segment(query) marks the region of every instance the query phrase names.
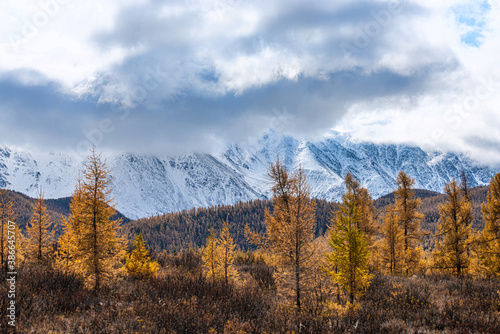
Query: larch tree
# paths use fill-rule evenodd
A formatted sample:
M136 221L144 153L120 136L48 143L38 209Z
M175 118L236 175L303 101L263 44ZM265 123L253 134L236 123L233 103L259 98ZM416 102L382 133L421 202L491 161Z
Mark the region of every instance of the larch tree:
M445 186L445 191L448 197L446 203L440 206L439 210L440 214L440 219L437 231L435 237L435 248L433 253L434 263L435 267L458 276L460 276L467 272L469 265L469 261L468 250L469 246L473 212L472 207L466 196L462 193L457 181L454 180Z
M353 304L355 297L361 296L370 283L372 277L369 273L368 263L370 258L367 239L359 227L361 219L361 215L355 193L352 188L347 188L347 192L342 197L342 203L329 229L329 245L332 251L326 254L327 260L332 269L327 272L332 278L334 282L347 291L349 295L349 301Z
M102 158L96 152L94 147L84 166L83 175L79 181L71 202L71 213L68 220L64 220L64 234L61 238L60 243L61 263L65 262L82 274L92 282L95 292L100 289L104 280L111 278L117 273L119 265L125 254L125 240L118 235L121 219L111 219L116 212L113 206L112 192L110 172Z
M1 235L0 240L0 267L7 271L8 249L8 227L9 221L14 221L15 217L14 208L14 204L7 190L0 188L0 231Z
M388 272L392 275L401 274L402 266L403 242L403 232L399 225L399 217L395 205L389 205L386 210L383 220L382 230L383 238L381 241L381 259L384 267L388 268Z
M372 197L367 189L362 187L359 181L354 177L352 173L348 172L345 176L344 180L347 191L351 191L359 211L360 217L359 221L356 223L358 228L365 236L369 245L373 244L375 235L377 232L378 227L376 223L375 210Z
M480 242L478 249L479 264L481 272L489 276L493 276L500 277L500 173L492 177L489 187L489 192L487 198L487 203L483 203L482 208L483 218L485 222L485 226L479 240Z
M134 248L131 253L126 255L125 260L126 262L124 266L128 275L135 278L140 279L157 276L156 275L159 269L159 265L156 261L152 261L146 248L144 239L140 233L135 237L134 243L133 241Z
M315 213L316 203L310 199L311 191L306 179L303 169L299 167L296 171L290 173L279 159L269 167L268 175L272 181L273 205L273 213L266 210L265 215L266 233L260 244L276 258L275 271L275 277L280 291L286 294L292 290L297 312L301 312L302 295L307 291L314 271L317 264L313 246L315 223ZM258 239L254 236L249 236L254 242Z
M401 170L396 180L398 187L395 194L396 204L396 209L398 213L399 220L399 224L403 232L403 268L406 275L415 270L420 262L422 250L419 246L420 245L423 234L420 228L420 222L425 216L418 211L421 204L420 198L414 198L415 194L413 187L416 181L407 176L408 175Z
M58 247L55 254L56 266L63 271L74 274L83 274L84 269L80 259L76 256L78 251L76 243L77 234L83 223L84 216L83 195L81 184L83 180L79 177L70 202L70 214L68 218L62 217L63 227L63 233L58 240Z
M215 282L218 278L219 273L218 268L217 258L218 254L217 243L217 238L214 230L213 229L207 238L205 246L202 253L202 259L204 271L206 272L207 276L211 277L212 282Z
M355 203L359 211L360 217L356 225L356 226L365 236L370 254L370 258L369 265L370 269L374 269L379 266L379 243L376 239L378 232L378 226L375 207L371 196L369 192L366 188L362 187L360 183L350 171L345 176L344 181L346 190L351 192L354 196Z
M38 264L49 264L49 260L52 254L52 243L54 239L54 232L52 229L52 223L44 202L44 193L40 190L37 195L37 197L32 205L32 217L27 227L27 237L25 250L27 259Z
M234 266L234 259L235 245L230 233L229 228L229 219L228 216L224 223L217 242L217 263L221 270L224 281L227 285L229 283L229 279L237 276L237 272Z

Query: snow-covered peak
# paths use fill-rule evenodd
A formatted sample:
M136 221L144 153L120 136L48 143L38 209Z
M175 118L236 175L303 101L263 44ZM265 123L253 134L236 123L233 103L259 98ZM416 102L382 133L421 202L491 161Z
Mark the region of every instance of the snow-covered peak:
M114 178L114 194L117 210L131 218L136 218L197 207L221 204L233 204L239 201L270 197L270 181L267 174L270 163L275 162L278 156L290 170L302 166L315 197L338 200L342 192L343 177L349 171L376 197L395 191L397 174L402 170L417 181L415 187L442 192L446 183L460 176L461 170L465 171L472 186L487 185L496 171L480 165L460 154L436 152L427 152L417 147L389 144L378 145L371 143L352 141L348 134L330 132L322 140L312 141L300 140L271 131L249 144L229 145L226 150L213 155L190 153L177 156L165 157L132 153L112 154L105 156ZM72 154L32 151L15 148L0 147L0 187L9 188L34 197L38 188L42 186L47 198L70 196L74 189L76 178L83 165L82 158Z

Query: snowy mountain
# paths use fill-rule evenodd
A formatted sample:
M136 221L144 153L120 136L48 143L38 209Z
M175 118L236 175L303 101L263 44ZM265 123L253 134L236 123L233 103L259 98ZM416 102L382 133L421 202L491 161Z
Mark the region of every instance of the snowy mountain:
M161 157L128 153L106 156L114 178L114 194L118 210L131 218L135 218L196 207L235 203L270 196L270 185L267 175L268 166L279 156L288 168L303 167L313 191L313 196L330 200L339 199L342 191L343 176L350 170L375 197L379 197L396 189L395 178L401 169L417 181L415 187L441 192L447 182L460 176L461 170L465 171L472 186L486 185L497 171L485 166L481 166L460 154L436 152L426 152L420 148L403 145L380 145L351 141L348 136L332 133L318 142L299 140L269 131L266 135L252 143L230 146L224 151L214 155L192 153L174 157ZM0 186L35 196L37 189L41 186L47 198L69 197L73 191L76 177L83 164L82 158L76 155L61 153L29 152L25 149L0 148Z

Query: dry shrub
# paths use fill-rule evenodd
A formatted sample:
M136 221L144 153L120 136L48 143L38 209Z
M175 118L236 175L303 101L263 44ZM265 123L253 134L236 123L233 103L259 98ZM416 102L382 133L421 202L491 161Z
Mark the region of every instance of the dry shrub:
M310 302L311 308L305 307L301 314L297 314L293 305L284 303L277 295L275 289L262 289L252 278L227 285L222 282L212 282L204 277L196 264L196 254L186 255L179 254L169 258L170 264L160 272L157 278L146 280L124 280L112 282L97 295L86 289L82 279L41 267L21 268L18 275L17 316L18 332L51 333L263 333L303 332L309 333L500 333L500 282L496 280L431 276L406 278L376 275L364 297L354 305L348 305L342 300L338 302L335 294L327 289L303 299ZM239 266L247 266L246 271L256 273L265 269L261 263L247 263ZM6 309L8 298L0 298L0 308ZM5 296L7 285L1 284L0 293ZM2 321L2 333L6 326L4 317Z

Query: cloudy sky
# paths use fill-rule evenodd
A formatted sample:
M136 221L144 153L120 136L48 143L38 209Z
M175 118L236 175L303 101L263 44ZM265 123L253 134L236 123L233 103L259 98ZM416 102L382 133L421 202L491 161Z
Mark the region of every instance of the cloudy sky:
M350 132L355 138L380 142L416 143L430 149L458 150L469 153L484 162L500 163L500 151L500 5L497 1L373 0L300 0L266 1L254 0L109 0L105 1L47 0L38 1L2 0L0 8L0 144L59 150L86 150L91 140L103 149L164 154L216 150L227 142L242 142L272 127L284 133L307 139L319 138L330 129Z

